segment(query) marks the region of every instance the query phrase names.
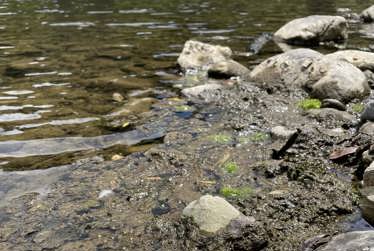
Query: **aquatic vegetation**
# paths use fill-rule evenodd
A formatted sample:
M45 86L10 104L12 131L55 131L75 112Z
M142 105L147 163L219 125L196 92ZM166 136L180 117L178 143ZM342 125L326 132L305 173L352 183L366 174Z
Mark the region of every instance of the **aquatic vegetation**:
M352 105L352 110L357 113L361 113L364 109L364 105L361 103L357 103Z
M220 191L221 195L225 197L230 197L245 198L249 197L253 192L253 190L249 187L231 188L233 187L222 187Z
M304 99L298 103L298 107L304 110L316 109L320 109L321 107L321 101L317 99Z
M220 144L226 144L230 142L231 140L232 142L232 136L228 134L217 134L209 136L209 140L213 141Z
M192 111L192 107L191 107L187 105L180 105L175 107L173 108L175 108L175 112L188 112Z
M253 143L257 143L264 142L270 139L271 138L269 134L267 133L261 132L257 132L249 135L243 136L238 137L238 139L239 143L244 144Z
M239 167L235 162L229 161L230 162L226 162L223 167L224 168L226 172L231 174L237 172L239 168Z
M249 139L253 142L261 142L265 141L270 138L270 135L266 133L261 132L257 132L255 133L251 135L250 135Z

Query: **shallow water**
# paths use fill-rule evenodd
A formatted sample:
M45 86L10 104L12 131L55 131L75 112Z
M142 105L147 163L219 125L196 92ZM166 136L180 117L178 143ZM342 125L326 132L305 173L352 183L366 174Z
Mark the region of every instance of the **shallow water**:
M7 146L15 140L31 145L35 142L49 142L57 138L78 137L84 141L114 133L100 123L106 120L108 114L114 114L124 106L127 116L138 113L140 106L144 106L142 110L150 109L142 102L136 102L139 98L149 97L164 98L157 93L161 90L172 90L172 81L166 81L174 72L176 59L185 41L191 38L230 46L235 51L236 59L248 66L255 64L261 59L282 51L274 45L266 46L255 56L248 56L251 43L265 32L273 32L286 22L297 17L313 14L336 14L339 9L350 8L357 13L369 5L364 1L344 0L302 0L256 1L252 0L226 1L149 1L83 0L78 2L65 0L55 1L44 0L26 1L4 1L0 2L0 68L1 74L0 95L0 140L2 145ZM351 38L346 46L368 48L374 36L374 27L368 26L360 27L352 23ZM111 97L116 91L126 98L122 103L114 102ZM39 149L30 148L31 155L38 155L39 151L54 145L46 145ZM0 150L0 156L6 156L6 147ZM54 154L59 149L50 149L47 153ZM101 148L100 144L91 147ZM137 105L129 105L126 109L126 103Z

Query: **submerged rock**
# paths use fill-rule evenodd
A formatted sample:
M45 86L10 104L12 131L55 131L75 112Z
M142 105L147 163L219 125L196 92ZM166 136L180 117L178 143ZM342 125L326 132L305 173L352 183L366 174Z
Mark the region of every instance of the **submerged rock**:
M201 230L211 233L214 233L224 228L229 225L231 221L239 217L241 213L224 199L220 197L208 195L205 195L196 200L190 203L183 211L183 215L192 218L194 222L198 225Z
M229 47L225 47L217 45L213 45L196 41L190 40L185 43L182 53L179 56L177 61L181 68L185 71L189 69L197 69L207 71L211 76L226 77L239 76L243 76L249 74L249 70L244 66L237 62L231 59L232 51Z
M366 70L374 70L374 53L356 50L344 50L340 51L337 51L337 52L326 55L328 58L336 60L343 60L348 62L352 64L363 71Z
M372 5L372 6L364 10L360 15L361 19L365 22L370 23L368 22L373 22L374 20L374 5Z
M256 82L264 83L269 87L287 88L300 87L306 90L314 97L321 99L335 99L344 102L348 102L353 99L357 98L361 99L369 95L370 91L365 74L352 64L344 61L331 59L315 51L308 49L295 49L270 58L266 60L252 70L250 74L250 79Z
M336 236L325 246L321 248L317 248L316 250L321 251L354 251L354 250L358 251L362 251L366 250L368 251L374 249L374 231L356 231L354 232L350 232L341 234Z
M279 29L274 35L275 40L281 42L285 42L291 44L318 44L319 42L330 41L341 41L347 39L348 36L347 33L348 24L345 18L338 16L326 16L315 15L297 19L296 19L288 23Z

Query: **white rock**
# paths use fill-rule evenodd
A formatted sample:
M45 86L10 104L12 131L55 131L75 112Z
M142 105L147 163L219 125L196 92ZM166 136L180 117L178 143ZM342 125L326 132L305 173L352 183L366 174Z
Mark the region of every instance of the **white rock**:
M179 56L177 61L178 63L184 71L188 71L188 69L196 69L206 71L211 74L215 74L218 76L223 76L228 77L237 76L244 77L249 74L249 70L244 66L237 62L231 59L232 53L231 48L217 45L213 45L196 41L190 40L185 43L183 50Z
M218 63L224 61L230 60L232 55L232 51L229 47L225 47L217 45L212 45L192 40L188 40L185 44L182 52L178 58L177 62L183 69L194 68L201 68L205 66Z
M229 225L231 221L238 218L241 214L237 209L230 204L224 199L220 197L208 195L205 195L196 200L190 203L183 211L183 215L187 217L191 217L201 230L211 233L214 233L224 228Z

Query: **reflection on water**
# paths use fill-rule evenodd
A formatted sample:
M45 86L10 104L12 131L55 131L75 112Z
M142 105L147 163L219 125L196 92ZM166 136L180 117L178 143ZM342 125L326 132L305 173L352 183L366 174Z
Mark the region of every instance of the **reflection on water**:
M176 76L170 76L169 69L175 68L175 61L185 41L191 38L230 46L235 51L236 59L247 65L253 65L260 58L265 58L281 50L274 46L267 47L256 56L248 57L250 44L260 36L276 30L286 22L297 17L313 14L336 14L337 8L349 8L357 12L367 7L367 2L354 0L274 0L200 1L171 1L167 0L153 1L88 0L74 1L67 0L53 1L49 0L19 1L4 0L0 4L0 70L2 74L0 81L1 94L0 99L0 139L6 147L11 140L27 141L69 137L93 138L111 134L110 130L100 125L99 120L106 120L108 114L127 116L149 109L154 101L154 97L161 98L155 94L155 88L162 89L169 88L170 79L174 80ZM367 26L356 29L363 33L352 33L350 43L366 47L370 44L374 28ZM122 104L112 100L113 93L120 93L125 99Z

